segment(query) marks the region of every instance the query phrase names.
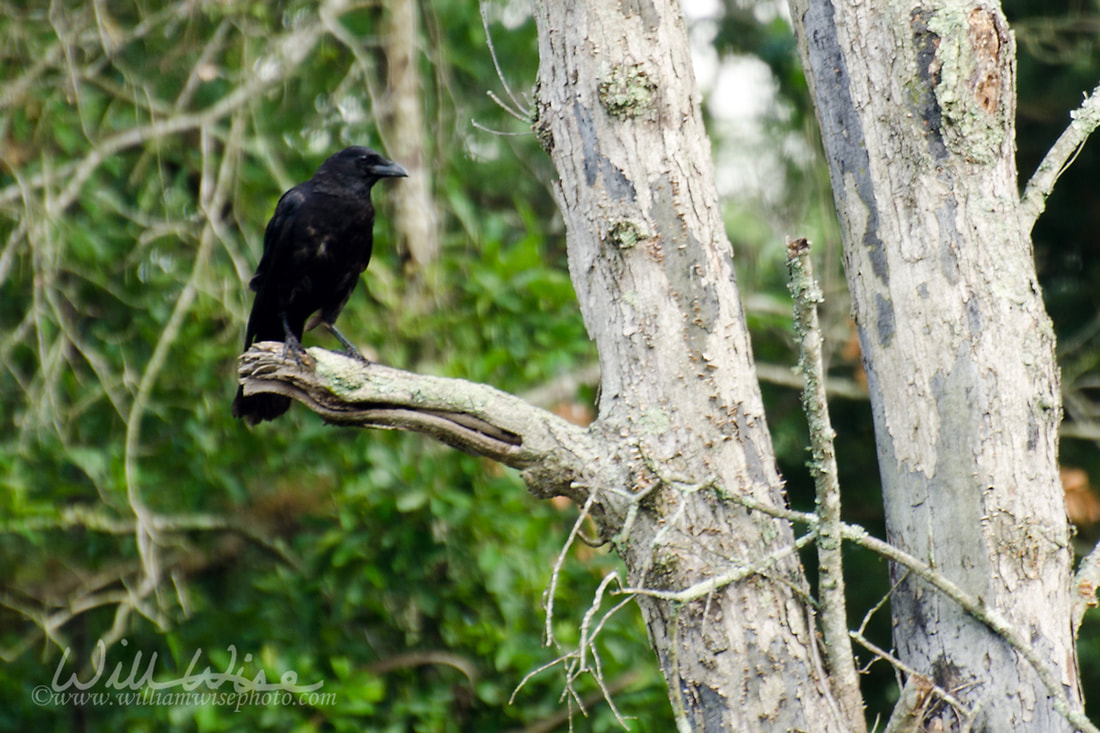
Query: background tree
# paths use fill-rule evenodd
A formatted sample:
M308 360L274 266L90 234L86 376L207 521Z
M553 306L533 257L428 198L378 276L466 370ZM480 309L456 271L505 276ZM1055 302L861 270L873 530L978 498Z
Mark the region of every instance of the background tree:
M558 557L577 515L522 496L517 475L413 437L333 431L299 408L276 430L247 435L227 417L233 366L246 306L243 287L277 194L306 176L331 148L351 141L385 147L373 125L395 101L379 85L387 61L375 36L387 17L377 9L334 3L278 8L182 3L151 15L136 7L9 8L5 14L4 159L10 174L1 193L7 218L0 270L4 413L13 417L4 440L3 623L4 725L125 721L130 729L172 722L210 730L243 725L486 729L554 723L570 711L556 701L563 679L549 672L533 676L508 707L507 695L525 674L585 641L576 634L613 557L574 543ZM427 149L443 220L440 257L419 293L405 286L401 256L385 244L398 217L386 204L367 298L355 298L344 323L357 342L374 344L384 364L493 384L585 421L592 360L567 277L547 164L533 137L495 136L467 124L523 131L483 95L490 88L505 98L485 47L483 22L464 5L434 4L421 20L420 101L432 132ZM62 645L73 646L79 670L101 636L128 661L128 650L160 651L166 678L182 671L197 647L224 664L227 643L250 652L273 679L289 668L337 693L338 705L192 712L167 708L37 707L29 691L51 675ZM780 154L793 202L752 201L743 193L722 203L734 241L760 375L789 384L792 355L781 232L805 232L828 252L839 240L815 172L788 137ZM612 609L605 584L597 641L604 679L621 711L660 729L671 713L635 615ZM773 128L800 131L807 110L789 31L761 2L750 14L734 6L694 26L727 53L732 42L770 62L782 104ZM1066 380L1076 434L1089 435L1087 366L1096 345L1080 315L1096 291L1060 247L1039 272L1064 309L1075 378ZM879 521L865 402L836 403L841 475L853 498L846 515L874 526ZM763 385L777 458L796 509L812 505L798 404L788 386ZM510 6L487 6L489 27L514 89L534 81L534 21ZM859 396L834 261L824 261L826 348L835 393ZM627 448L624 458L659 495L722 502L706 479ZM1020 141L1044 152L1081 89L1093 86L1086 53L1063 55L1058 80L1069 79L1064 58L1073 57L1085 80L1043 105L1028 102L1026 120L1048 124ZM867 581L849 590L861 613L890 589L882 562L854 547L846 558ZM555 650L540 647L543 624L530 613L555 567ZM891 710L889 667L878 664L863 684L871 715ZM570 680L597 730L616 721L590 679ZM633 78L609 69L591 107L597 123ZM1048 73L1031 73L1028 34L1048 21L1033 17L1016 26L1022 40L1021 85L1031 78L1053 95ZM865 633L889 648L889 626L875 614ZM618 128L643 127L628 93ZM1059 202L1060 188L1035 234L1040 249ZM1070 443L1076 464L1089 467L1088 442ZM645 611L652 624L669 607L656 598ZM1063 232L1054 239L1084 253L1088 246ZM597 169L597 189L616 179L613 169ZM600 155L617 165L632 156L602 149ZM1087 638L1080 647L1084 674L1092 662ZM645 537L647 504L632 536ZM814 581L815 550L802 557ZM619 401L603 387L602 406ZM644 237L623 258L645 251Z
M846 266L875 421L888 533L891 543L919 558L977 596L1027 640L1036 659L1055 660L1049 669L1037 668L1022 650L1007 643L998 623L944 598L902 565L892 567L894 640L901 661L980 711L934 710L927 715L946 728L1072 730L1066 712L1080 707L1071 618L1071 550L1057 463L1058 428L1061 416L1053 331L1041 300L1028 236L1044 192L1036 179L1020 199L1015 164L1015 45L999 8L963 8L950 4L910 9L883 7L865 13L844 4L794 3L792 8L821 125L845 242ZM875 62L874 48L893 48L904 62L885 66ZM1054 704L1035 701L1043 689Z

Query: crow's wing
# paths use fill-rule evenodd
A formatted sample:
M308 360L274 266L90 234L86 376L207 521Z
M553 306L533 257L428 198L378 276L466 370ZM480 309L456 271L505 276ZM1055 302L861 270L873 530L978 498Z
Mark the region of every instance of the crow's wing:
M309 181L289 190L280 198L273 215L266 228L262 256L255 273L249 284L253 291L258 292L266 275L272 270L273 262L289 253L288 250L293 248L293 242L289 241L295 228L295 221L299 211L306 202L311 192Z

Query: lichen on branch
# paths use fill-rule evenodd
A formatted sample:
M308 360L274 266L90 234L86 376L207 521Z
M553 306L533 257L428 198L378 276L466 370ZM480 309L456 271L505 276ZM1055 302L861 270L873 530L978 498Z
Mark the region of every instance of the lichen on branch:
M365 364L342 354L312 347L297 357L280 342L260 342L240 356L239 375L246 395L264 392L286 395L299 401L331 423L348 426L402 430L423 433L467 453L484 456L521 470L532 492L539 496L566 495L583 501L587 493L583 483L575 480L599 462L598 442L586 430L496 388L463 380L415 374L375 363Z

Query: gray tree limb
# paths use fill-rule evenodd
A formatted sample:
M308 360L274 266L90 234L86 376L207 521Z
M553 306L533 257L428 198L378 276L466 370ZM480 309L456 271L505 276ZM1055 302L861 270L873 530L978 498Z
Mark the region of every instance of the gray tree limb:
M828 409L822 348L823 337L818 318L817 305L823 301L823 294L814 277L809 241L802 238L787 241L787 263L790 274L789 288L794 300L794 325L800 348L799 366L804 382L802 402L807 419L811 443L810 469L815 481L818 522L816 532L819 567L818 593L824 646L831 673L836 679L837 696L852 724L853 733L866 731L858 676L855 666L847 622L841 529L841 500L833 430Z
M584 430L549 412L488 386L459 379L420 375L377 364L365 365L343 354L310 347L300 364L281 342L261 342L240 356L239 374L246 394L273 392L297 399L330 423L367 428L394 429L423 433L470 454L484 456L523 471L533 493L540 496L566 495L583 502L588 490L574 482L600 461L599 444Z
M1029 181L1021 198L1020 209L1020 227L1025 232L1031 231L1037 219L1045 209L1046 199L1051 193L1057 180L1073 160L1090 135L1100 124L1100 85L1087 96L1078 109L1071 112L1071 122L1046 155Z

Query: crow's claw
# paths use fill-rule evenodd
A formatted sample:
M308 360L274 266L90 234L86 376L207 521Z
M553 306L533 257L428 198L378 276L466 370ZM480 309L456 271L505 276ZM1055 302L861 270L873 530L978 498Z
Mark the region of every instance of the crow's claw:
M355 359L365 365L369 366L371 362L359 352L359 351L333 324L325 322L326 327L337 339L345 347L345 355Z

